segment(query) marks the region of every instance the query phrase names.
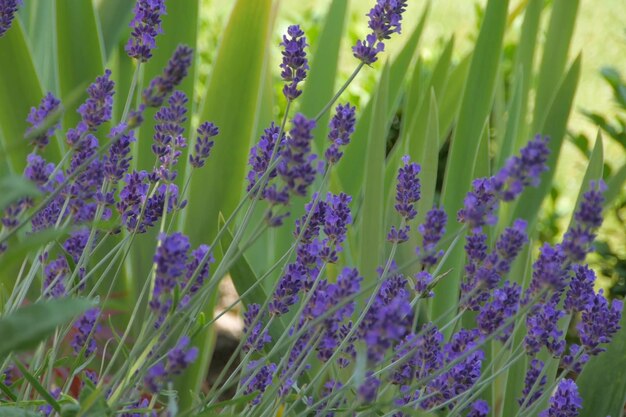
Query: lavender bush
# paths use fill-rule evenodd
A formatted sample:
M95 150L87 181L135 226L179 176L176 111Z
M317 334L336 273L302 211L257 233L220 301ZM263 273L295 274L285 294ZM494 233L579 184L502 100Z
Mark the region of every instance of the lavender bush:
M0 247L4 290L0 320L0 415L89 416L175 416L410 415L571 417L590 414L585 395L595 360L621 341L622 302L595 290L595 272L585 263L602 220L607 185L601 180L602 147L592 155L569 228L558 245L534 242L536 214L551 181L575 87L576 62L565 72L566 61L553 63L549 43L543 60L565 75L557 86L546 84L553 74L542 74L537 88L551 89L545 104L539 91L532 126L526 127L527 96L511 96L507 127L497 138L499 157L490 160L488 128L508 1L489 1L473 57L449 73L450 50L442 52L440 72L425 81L416 62L415 78L405 87L403 132L387 155L384 148L390 118L403 84L394 78L407 72L426 14L393 64L382 64L386 46L402 34L407 0L377 0L367 15L367 35L352 47L355 69L337 90L316 101L312 96L333 86L335 74L325 80L315 67L324 63L311 54L304 24L287 26L278 46L281 52L280 74L282 118L261 123L264 85L250 93L248 82L231 75L241 53L267 42L254 31L270 24L269 1L238 0L223 38L207 95L199 106L189 78L195 74L194 48L166 38L175 18L195 11L165 0L137 0L132 11L130 37L114 45L113 70L104 69L91 80L81 103L74 105L66 85L60 97L49 92L22 117L28 122L16 140L13 135L22 125L0 118L5 149L13 142L29 152L7 154L2 185ZM242 307L244 331L236 349L210 387L203 384L212 352L214 323L224 313L212 314L219 282L229 276L240 295L226 310ZM0 0L0 56L26 40L17 12L20 2ZM377 71L384 66L372 102L361 109L344 100L343 93L362 71ZM263 78L264 53L250 57L242 71L258 81ZM253 108L214 94L223 86L258 100ZM442 188L437 186L437 162L443 142L450 142ZM541 1L530 1L524 19L539 19ZM605 401L610 410L622 410L624 390ZM66 2L58 0L56 20L73 19ZM568 2L556 0L550 25L562 25L560 11ZM157 69L150 66L169 42L172 46ZM3 90L17 73L0 69ZM457 88L462 100L445 101ZM336 0L329 14L346 9ZM247 21L253 34L238 34ZM63 65L59 60L59 77L67 81ZM239 35L257 44L238 43ZM518 81L527 95L531 87ZM88 1L86 11L97 18Z

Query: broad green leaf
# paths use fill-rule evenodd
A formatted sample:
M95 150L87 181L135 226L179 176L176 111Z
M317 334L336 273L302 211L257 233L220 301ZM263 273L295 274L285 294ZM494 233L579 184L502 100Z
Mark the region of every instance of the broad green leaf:
M200 115L200 120L212 120L220 129L220 135L216 140L208 166L201 171L195 173L191 181L185 228L193 242L208 241L216 234L215 228L219 212L223 212L225 216L229 216L241 197L250 143L257 130L259 105L261 101L261 88L265 69L264 64L272 28L270 19L272 4L271 0L237 0L223 34Z
M472 55L470 54L461 59L457 66L453 68L449 76L444 93L440 101L440 107L439 114L440 126L439 130L442 138L447 138L458 116L461 103L459 99L463 94L467 80L469 70L472 59ZM440 140L440 148L448 141Z
M626 181L626 165L623 165L618 171L613 174L607 182L607 190L605 193L605 197L606 205L609 205L619 196L623 189L624 184Z
M580 0L554 0L541 63L538 76L532 126L532 133L544 133L546 124L550 124L549 112L557 96L561 79L567 64L569 47L571 41Z
M583 401L583 407L578 416L583 417L612 416L621 416L626 402L626 373L622 370L626 369L626 314L622 314L621 329L613 338L612 342L607 347L607 351L591 358L576 381Z
M516 71L514 80L512 81L514 85L519 85L520 91L520 110L519 119L522 123L515 139L514 143L525 142L529 127L527 121L529 93L533 83L533 68L537 44L537 38L539 33L540 19L545 1L543 0L529 0L524 12L524 19L522 24L520 38L513 64L513 67ZM512 105L510 101L509 111Z
M53 333L58 326L65 324L88 309L93 303L87 299L67 298L42 301L22 307L10 313L0 317L0 333L2 337L0 341L0 357L4 357L9 353L23 351L34 347L40 342Z
M314 117L326 104L334 94L335 81L338 70L338 60L348 3L346 0L334 0L331 4L326 15L323 27L317 41L317 45L312 54L310 66L311 68L307 76L302 95L299 99L301 112L308 117ZM321 155L327 146L328 122L334 110L334 106L320 118L315 129L315 151Z
M57 93L57 71L55 41L54 36L50 35L56 32L55 23L55 1L46 1L44 2L24 2L23 6L20 11L23 17L24 30L31 46L33 61L37 72L41 80L42 86L45 90Z
M3 212L6 207L13 203L17 202L20 198L29 197L34 197L39 196L40 192L36 185L32 181L28 180L22 176L14 175L7 176L0 179L0 212Z
M56 42L58 77L61 98L63 102L78 86L83 89L79 102L83 102L87 96L86 87L104 73L103 61L104 62L99 29L91 1L56 0ZM80 119L80 115L73 108L66 111L64 119L66 128L74 127Z
M604 158L603 138L600 130L598 130L595 143L583 178L574 208L578 208L582 200L585 193L589 190L591 182L596 182L603 178ZM570 228L574 220L573 216L570 222Z
M506 160L509 157L513 154L514 145L520 129L520 125L522 121L522 109L524 78L523 70L519 67L515 77L515 83L513 89L513 94L507 109L506 120L506 128L502 140L499 144L498 159L497 158L496 168L499 169L503 167Z
M581 60L580 55L571 66L562 82L549 110L544 128L541 133L550 138L548 145L551 152L547 162L548 170L542 174L539 187L529 187L522 193L514 210L513 218L520 218L528 221L530 231L534 223L539 209L544 198L550 190L555 170L565 133L568 120L576 90L580 72Z
M460 109L459 119L454 134L447 163L442 193L442 204L445 208L450 219L454 219L462 205L463 199L470 186L480 142L480 136L491 109L495 88L507 15L508 0L492 0L488 2L483 23L477 40ZM460 274L463 256L462 245L458 245L443 269L453 268L452 272L438 284L435 290L438 302L432 304L433 316L446 322L446 317L451 317L451 308L457 303ZM459 229L459 225L451 221L446 236L453 236Z
M439 143L440 134L439 129L438 105L434 88L431 91L429 105L429 113L426 132L424 148L419 160L421 165L421 171L420 175L421 181L421 198L417 205L418 214L416 218L416 223L421 224L425 218L426 212L432 208L435 200L435 192L437 179Z
M15 19L11 28L0 40L0 63L10 63L10 65L3 65L0 74L0 125L0 136L2 140L2 161L0 161L0 175L5 175L9 169L14 173L21 174L26 163L26 157L31 147L23 138L25 132L29 126L26 122L26 118L32 106L38 105L43 95L39 80L35 70L30 49L26 41L24 32L20 20Z
M359 254L359 270L366 282L372 282L377 279L376 269L380 266L380 260L382 259L381 242L384 242L384 185L386 133L388 128L387 109L387 101L389 90L389 82L390 70L387 62L382 72L381 79L374 97L372 114L367 141L366 157L364 163L365 168L363 186L363 198L360 211L359 230L360 249Z
M106 57L110 56L116 50L121 38L125 35L130 36L130 30L128 27L131 21L132 11L135 1L125 0L100 0L95 3L97 16L99 20L99 25L101 29L103 42L103 47ZM167 2L166 6L169 12L170 3L174 2ZM181 28L183 25L179 25Z
M368 103L357 118L357 122L353 138L337 168L339 178L343 191L352 196L358 195L362 186L365 167L363 163L369 144L363 139L367 138L372 116L373 98ZM402 94L405 77L415 53L418 44L425 25L429 10L429 4L427 4L418 24L401 51L391 65L389 72L389 81L387 107L385 114L387 123L390 123ZM366 66L363 70L372 70Z
M41 417L41 414L38 412L28 410L16 407L8 406L0 406L0 415L4 417Z

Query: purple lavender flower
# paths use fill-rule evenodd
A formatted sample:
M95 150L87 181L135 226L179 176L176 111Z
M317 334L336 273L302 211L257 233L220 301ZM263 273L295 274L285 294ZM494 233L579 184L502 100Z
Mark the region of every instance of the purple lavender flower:
M121 180L130 167L130 162L132 158L130 154L131 148L131 143L136 141L133 130L127 133L121 133L119 137L112 144L107 155L103 156L103 167L105 176L112 182L115 183ZM112 132L108 137L114 139L118 136Z
M315 127L315 120L307 118L303 115L299 113L294 116L292 123L292 128L281 152L282 159L278 165L277 171L286 184L290 192L299 196L304 196L307 192L308 186L312 184L315 179L316 171L312 163L316 159L315 155L311 154L311 142L313 138L312 131Z
M125 175L125 185L122 189L119 196L120 199L116 206L121 215L122 224L130 231L132 231L139 227L141 223L140 215L149 189L149 185L146 181L148 174L144 171L134 171Z
M577 327L580 337L582 345L589 354L596 355L606 350L598 345L602 344L609 343L614 335L620 328L620 324L623 306L623 302L619 300L613 300L611 307L601 291L595 295L591 304L582 312L581 319Z
M66 278L70 271L67 261L64 257L59 257L44 267L44 285L43 294L45 297L56 298L63 296L66 291Z
M245 343L242 349L244 352L255 351L260 351L263 349L264 345L271 342L271 337L267 331L262 332L263 324L261 319L254 323L258 316L260 311L260 304L249 304L247 310L244 314L244 334L248 335Z
M591 181L590 190L584 193L582 200L579 207L574 214L574 220L565 235L561 245L565 253L570 260L574 262L583 262L595 238L595 231L602 223L602 211L604 200L603 192L606 190L606 184L602 181L597 182Z
M260 393L250 402L254 405L260 403L263 394L267 388L272 384L272 380L277 368L273 362L268 365L259 366L261 365L258 361L253 361L249 363L248 368L249 374L242 379L242 384L245 385L244 395L248 395L256 392Z
M401 19L406 7L406 0L377 0L377 4L368 12L369 20L368 26L373 31L367 36L365 41L359 40L353 48L353 55L364 63L369 65L373 63L377 60L377 54L385 49L382 41L390 38L391 34L401 32Z
M96 78L95 82L90 85L87 90L89 97L78 109L78 113L82 116L82 121L86 126L88 130L95 131L97 127L111 119L112 111L114 88L114 82L110 79L111 71L107 69L104 75Z
M263 135L261 135L259 142L251 148L249 160L250 170L247 175L248 182L247 191L251 190L265 173L269 167L272 154L278 140L280 129L273 121L269 127L265 129ZM268 175L268 181L277 176L277 173L275 168ZM286 196L285 203L288 198L288 196ZM270 201L274 201L274 199L270 199Z
M538 135L520 150L520 157L514 156L507 160L504 167L494 176L496 190L502 201L511 201L521 194L524 188L530 185L537 186L539 182L539 176L548 169L546 163L550 151L547 146L548 138Z
M0 38L10 29L11 25L19 6L22 4L22 0L0 0Z
M347 103L344 105L340 104L336 107L334 115L330 122L330 131L328 137L331 143L331 144L325 153L325 157L328 164L334 164L339 161L343 154L340 150L340 147L349 144L351 135L354 131L356 122L355 117L355 112L356 108Z
M43 416L48 417L49 417L53 415L54 409L51 405L47 404L46 404L39 407L39 411ZM58 399L61 393L61 388L57 388L53 389L49 392L51 396L55 399Z
M146 398L142 398L144 399L139 400L132 404L123 408L129 410L140 409L144 409L149 408L149 400ZM154 411L147 413L134 413L129 412L120 414L120 417L157 417L157 413Z
M593 305L595 297L594 291L595 273L588 266L578 265L573 265L574 276L571 279L564 303L565 310L570 313L574 313L586 310Z
M53 190L53 182L58 182L62 181L62 175L58 174L56 178L51 179L50 176L55 170L55 166L53 163L49 163L39 155L32 153L27 156L27 164L24 173L24 177L35 183L41 191L48 192Z
M555 392L550 399L550 407L539 414L539 417L577 417L582 406L582 400L578 392L578 389L574 381L569 379L563 379L559 384Z
M540 254L538 258L533 265L533 270L531 283L529 289L530 295L536 295L542 290L546 288L553 290L559 293L567 286L569 271L566 262L566 258L560 245L555 247L545 243L541 249Z
M560 357L565 349L565 340L562 339L563 333L559 328L558 320L564 315L563 311L559 310L552 301L544 303L539 303L534 306L526 317L527 334L524 340L526 351L529 355L536 355L544 345L554 357Z
M283 35L283 40L280 45L284 47L282 54L283 58L280 67L282 69L281 74L282 79L287 83L283 88L283 93L288 100L293 100L299 96L303 92L297 88L299 83L305 79L309 68L305 50L308 45L304 34L299 25L292 25L288 27L287 34Z
M391 243L396 243L398 244L403 243L409 240L410 225L402 227L397 228L392 225L387 235L387 240Z
M421 297L425 297L429 298L434 296L434 292L431 290L429 290L433 281L433 276L429 272L425 271L421 271L414 276L416 282L415 286L415 290Z
M192 251L190 259L186 266L185 285L186 287L188 285L190 280L196 275L194 282L190 286L189 291L191 295L195 294L202 286L205 280L209 277L210 271L210 265L215 262L215 259L210 251L210 247L203 244L193 251Z
M186 104L188 100L185 94L176 90L168 100L168 106L160 108L155 117L157 124L155 127L154 144L152 146L152 150L159 159L160 165L155 171L153 180L160 178L166 182L174 181L178 173L173 169L178 162L178 159L181 154L180 150L187 146L186 140L183 135L184 131L183 123L187 120L186 115L187 111Z
M445 228L447 221L447 216L444 210L437 208L433 208L427 212L424 223L420 225L418 229L422 237L422 247L417 249L417 254L422 256L422 265L425 267L434 266L437 262L439 258L443 255L443 251L436 251L436 247L443 236L445 232Z
M189 238L182 234L177 232L169 236L164 234L159 237L159 243L154 259L156 267L154 286L152 297L149 304L152 310L157 316L155 327L159 328L172 305L172 297L174 290L178 285L178 281L187 272L187 257L190 247Z
M467 417L487 417L489 413L490 408L487 402L483 400L475 400L470 407L470 410L466 416Z
M371 372L366 376L366 378L363 382L359 387L357 392L360 399L363 403L370 403L374 402L377 396L379 388L381 384L381 380L373 376Z
M484 335L496 334L496 338L504 343L510 336L513 329L513 322L506 326L505 323L517 314L519 308L521 289L519 285L507 281L502 288L498 288L493 291L492 300L484 305L481 309L476 319L478 327Z
M542 376L542 372L544 367L544 362L538 359L533 359L529 364L525 377L525 381L524 388L522 392L522 396L518 400L519 405L527 408L540 398L543 394L543 390L547 380L545 373ZM538 382L538 380L541 375L541 378Z
M520 150L521 157L514 156L507 160L505 166L495 176L473 180L472 189L466 196L463 207L457 215L459 221L465 223L472 229L478 228L487 225L492 225L496 222L495 211L499 201L511 201L517 197L527 185L536 186L541 173L547 169L546 162L549 151L546 145L547 139L537 137Z
M275 316L284 314L288 312L290 306L294 304L299 300L298 293L303 287L304 280L307 274L304 267L296 263L293 263L288 265L286 272L281 278L273 296L272 300L269 304L269 310L270 314Z
M341 244L346 240L347 228L352 222L351 212L349 206L353 198L344 193L336 195L329 193L327 195L324 214L325 214L323 229L327 237L323 242L324 246L320 254L321 259L334 264L338 260L337 253L342 251Z
M151 80L149 86L145 88L142 94L143 102L150 107L160 107L163 103L165 99L182 81L188 75L188 70L191 66L193 61L193 50L186 45L178 45L168 62L161 75L157 76Z
M141 62L146 62L152 57L152 51L156 46L156 36L162 32L161 21L161 16L166 13L165 0L137 0L134 10L135 15L129 26L133 29L131 33L131 37L126 46L126 51L129 56L136 59Z
M421 185L418 176L421 168L418 164L410 162L409 156L404 156L402 159L404 165L399 168L397 176L396 195L396 200L395 209L406 221L411 220L418 214L415 208L415 203L420 199L421 193Z
M486 225L495 225L496 217L494 213L497 202L497 198L495 194L495 186L493 178L480 178L474 180L472 184L472 191L468 192L464 200L464 207L457 213L457 220L462 223L466 223L472 231Z
M61 102L50 92L41 100L39 107L32 107L27 118L27 122L31 125L25 133L26 138L38 132L35 137L30 138L35 147L40 150L45 148L49 142L49 139L53 136L55 131L60 128L60 121L48 127L42 131L38 131L43 128L47 118L52 114L59 110Z
M194 146L194 154L190 154L189 159L191 166L195 168L200 168L204 166L206 160L209 156L214 143L215 142L211 139L219 134L219 130L212 122L205 122L198 127L197 132L196 144Z
M562 361L562 366L578 374L582 372L583 366L588 362L590 358L589 354L585 352L584 348L579 345L575 344L571 344L569 347L569 353L563 356Z
M183 336L178 341L176 345L168 351L165 363L159 362L151 367L148 371L144 379L144 384L149 391L155 394L159 392L162 387L175 376L179 375L197 359L198 353L198 349L195 347L188 348L190 341L189 337Z
M95 352L97 347L96 342L92 334L101 311L97 308L93 308L86 311L86 312L74 325L75 333L71 343L73 349L75 354L79 354L84 347L84 357L87 358Z

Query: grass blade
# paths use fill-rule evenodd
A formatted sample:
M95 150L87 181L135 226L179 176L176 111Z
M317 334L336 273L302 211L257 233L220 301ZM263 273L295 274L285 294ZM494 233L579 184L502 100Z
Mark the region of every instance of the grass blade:
M367 139L368 146L366 153L363 192L363 199L360 212L359 231L360 248L359 257L359 270L364 278L364 286L378 278L376 270L380 265L382 254L380 242L384 242L384 202L385 147L387 127L387 99L389 91L389 65L385 64L379 85L374 97L372 116L370 120L370 127Z
M62 101L72 94L77 87L81 87L81 94L77 103L82 103L87 96L86 87L97 77L104 73L101 37L94 10L91 1L56 0L56 36L58 75L60 94ZM72 108L67 108L64 116L65 128L74 127L80 119L80 115Z

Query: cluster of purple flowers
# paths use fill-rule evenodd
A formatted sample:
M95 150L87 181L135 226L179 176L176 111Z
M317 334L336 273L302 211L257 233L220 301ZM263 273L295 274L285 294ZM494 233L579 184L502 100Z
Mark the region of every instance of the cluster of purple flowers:
M22 4L22 0L3 0L0 4L0 38L10 29L11 25L19 6Z
M97 347L93 332L97 331L98 327L96 324L101 311L97 308L91 308L74 324L75 333L71 343L72 348L76 354L80 353L84 348L84 357L86 358L90 356L95 352Z
M401 25L402 15L406 9L407 0L378 0L375 5L368 13L369 21L368 25L371 31L364 40L358 40L355 46L352 48L354 56L365 64L369 65L377 61L377 55L384 50L384 40L389 39L392 34L401 32Z
M159 392L163 386L175 376L179 375L197 359L198 353L198 349L194 347L189 348L190 339L185 336L180 338L175 346L167 352L166 361L161 361L150 367L144 379L144 386L151 392L155 394Z
M156 46L156 36L162 32L161 22L161 16L166 13L165 0L137 0L134 10L134 17L130 24L132 29L131 36L126 46L126 51L131 58L135 58L140 62L147 62L152 56L152 51Z
M306 77L309 67L305 49L308 46L304 32L298 25L292 25L288 27L287 33L283 36L283 40L280 45L284 47L282 54L283 59L280 65L282 78L286 83L283 89L283 93L288 100L293 100L301 95L302 91L298 89L298 84L303 81Z
M149 305L156 316L155 327L160 327L165 319L168 313L173 308L174 292L177 288L181 294L188 286L190 295L197 292L209 275L209 264L215 261L205 244L190 253L190 245L188 237L177 232L170 235L161 234L154 259L156 267L152 296ZM183 298L180 305L183 306L188 302L189 298Z

